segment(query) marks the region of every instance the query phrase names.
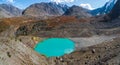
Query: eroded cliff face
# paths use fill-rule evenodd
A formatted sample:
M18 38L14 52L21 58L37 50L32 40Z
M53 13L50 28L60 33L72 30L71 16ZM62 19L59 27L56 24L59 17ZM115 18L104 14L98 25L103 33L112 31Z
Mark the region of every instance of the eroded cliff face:
M32 48L28 47L21 42L19 40L5 37L4 39L4 37L0 37L0 65L49 65L46 58L45 57L41 55L36 53Z

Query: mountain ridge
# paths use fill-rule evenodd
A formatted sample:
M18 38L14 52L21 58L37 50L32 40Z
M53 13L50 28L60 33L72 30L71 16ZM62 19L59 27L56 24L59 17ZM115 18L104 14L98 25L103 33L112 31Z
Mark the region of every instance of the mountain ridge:
M23 15L37 16L59 16L63 14L68 8L68 6L66 5L53 3L51 2L47 3L44 2L40 3L36 3L31 5L23 11ZM34 11L33 12L33 10L34 10Z
M111 11L108 15L111 19L114 19L119 17L120 15L120 0L118 0Z
M74 5L70 7L63 15L68 16L77 16L79 18L91 17L92 16L88 11L88 10L79 6Z
M0 4L1 13L0 18L13 17L17 16L21 16L22 14L22 10L10 4Z
M110 12L114 6L117 0L109 0L105 5L101 7L91 11L90 13L95 16L98 15L106 14Z

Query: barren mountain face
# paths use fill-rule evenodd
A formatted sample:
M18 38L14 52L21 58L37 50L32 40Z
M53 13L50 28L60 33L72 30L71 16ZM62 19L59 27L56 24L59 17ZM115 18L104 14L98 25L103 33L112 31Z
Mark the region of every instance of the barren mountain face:
M38 3L34 4L29 7L23 11L23 15L34 16L36 17L41 16L59 16L63 14L68 8L68 6L67 5L52 3Z
M4 37L6 38L0 37L0 65L48 65L48 63L45 57L38 54L32 49L26 46L21 42L18 40L8 38Z
M22 14L22 10L21 10L18 8L14 6L7 4L0 4L0 18L6 18L7 17L8 18L17 16L21 16Z
M83 18L89 17L93 16L89 13L88 12L89 10L83 8L78 6L73 5L73 6L68 9L64 14L64 15L69 16L76 16L80 18Z

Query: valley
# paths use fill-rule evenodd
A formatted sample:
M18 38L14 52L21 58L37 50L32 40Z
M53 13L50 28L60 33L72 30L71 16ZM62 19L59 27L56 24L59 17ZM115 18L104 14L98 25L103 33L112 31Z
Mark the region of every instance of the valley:
M11 5L1 4L0 7L0 65L120 65L120 4L120 0L110 0L102 7L91 11L87 9L77 6L74 5L70 7L64 4L59 4L50 2L48 3L43 3L45 2L40 3L36 3L31 5L25 9L24 10L18 9L18 8ZM37 43L47 39L51 39L52 38L66 38L74 42L75 44L75 49L72 53L68 54L64 54L63 56L53 57L48 58L43 54L37 53L34 49ZM54 47L56 46L52 45L50 45ZM107 7L106 8L106 9L103 8ZM57 50L56 53L58 52Z

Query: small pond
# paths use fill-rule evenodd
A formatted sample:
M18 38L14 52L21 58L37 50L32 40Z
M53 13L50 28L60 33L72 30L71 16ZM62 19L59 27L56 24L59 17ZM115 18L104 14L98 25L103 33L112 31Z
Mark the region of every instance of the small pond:
M57 57L62 56L66 54L69 54L74 51L75 47L75 45L73 41L67 38L49 38L47 39L46 39L42 41L37 44L36 45L34 49L34 50L40 54L45 55L47 57Z

